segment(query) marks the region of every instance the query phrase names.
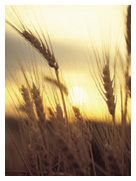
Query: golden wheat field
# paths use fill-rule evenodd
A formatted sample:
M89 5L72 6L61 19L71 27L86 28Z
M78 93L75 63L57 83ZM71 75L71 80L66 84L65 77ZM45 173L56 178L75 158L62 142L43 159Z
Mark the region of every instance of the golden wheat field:
M31 6L25 5L7 6L5 8L5 175L8 176L131 176L131 5L87 5L73 6L65 5Z

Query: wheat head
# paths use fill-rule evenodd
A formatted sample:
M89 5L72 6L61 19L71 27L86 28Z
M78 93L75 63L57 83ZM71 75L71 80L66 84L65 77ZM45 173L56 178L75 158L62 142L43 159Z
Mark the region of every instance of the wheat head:
M109 112L112 116L113 118L114 123L115 121L115 105L116 107L115 102L115 100L113 88L113 83L110 77L110 73L109 66L107 65L105 65L103 69L103 74L102 79L103 77L103 83L105 91L106 102L108 107Z
M33 82L33 88L31 90L32 95L36 109L37 114L39 119L39 121L44 122L45 120L45 116L43 104L41 94L40 96L40 91L39 90L35 85Z

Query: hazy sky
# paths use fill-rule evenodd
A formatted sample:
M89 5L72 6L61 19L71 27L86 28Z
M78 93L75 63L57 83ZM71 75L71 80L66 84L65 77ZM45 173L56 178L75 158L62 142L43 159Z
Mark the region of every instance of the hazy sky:
M31 29L33 29L32 23L38 30L38 21L43 31L47 36L45 24L49 33L54 51L60 66L61 71L63 75L63 79L66 83L69 88L76 86L78 86L84 89L88 98L83 109L90 108L87 110L90 115L95 114L98 108L103 108L103 104L100 99L96 88L90 74L91 62L92 60L94 62L94 66L96 66L93 50L92 43L96 46L99 53L101 55L103 44L110 52L112 58L115 54L115 48L117 44L120 48L122 53L125 57L125 45L124 41L126 6L90 6L92 5L84 6L56 6L50 5L52 6L16 6L17 11L27 26ZM9 90L14 87L17 93L17 88L13 79L20 80L17 86L20 86L21 82L21 76L20 69L16 61L17 54L20 57L22 62L26 62L28 65L32 58L32 53L37 61L37 66L40 70L42 75L44 74L49 75L48 65L44 61L38 53L32 51L31 46L25 41L13 30L6 24L6 53L5 58L6 74L6 84ZM7 112L9 112L9 94L6 89L6 98ZM10 14L6 10L6 17L10 18ZM31 72L31 68L28 66L27 72ZM90 59L88 51L90 52L91 56L91 61ZM11 8L9 12L12 12ZM5 7L8 9L10 7ZM42 80L42 76L40 79Z

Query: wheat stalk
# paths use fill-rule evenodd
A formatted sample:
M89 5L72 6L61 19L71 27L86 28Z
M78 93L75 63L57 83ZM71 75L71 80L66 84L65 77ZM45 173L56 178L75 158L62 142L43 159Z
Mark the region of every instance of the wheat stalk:
M50 107L48 108L49 114L49 120L54 121L56 120L55 114L54 113Z
M127 45L128 55L131 55L131 5L129 5L127 11L127 34L126 41ZM127 79L127 84L129 92L130 98L131 96L131 76L128 76ZM128 63L129 65L129 60Z
M124 150L126 143L126 128L127 114L128 96L132 97L131 96L131 76L129 76L129 72L131 57L131 5L129 5L127 9L127 15L126 20L127 18L126 25L126 33L127 33L126 37L127 53L127 57L126 68L124 78L125 76L125 93L124 108L123 107L123 100L122 103L122 174L124 174L125 170L124 171L125 154L125 150ZM121 96L122 98L122 95Z
M105 91L106 102L108 107L109 112L112 116L114 124L115 122L115 108L116 104L115 106L115 101L113 89L113 83L110 77L110 74L109 65L105 65L103 69L103 74L102 79L103 77L103 83Z
M77 119L77 120L82 121L83 121L83 120L82 116L78 107L74 106L72 106L73 111L75 116Z
M32 32L26 25L21 22L21 18L19 18L19 14L17 14L15 9L12 6L12 8L14 12L17 17L21 27L20 28L18 24L15 25L7 20L6 21L7 25L8 24L24 38L45 58L43 59L46 59L48 63L51 68L54 68L55 72L55 73L59 87L60 92L62 100L64 110L65 114L66 123L68 126L68 119L66 105L63 93L61 86L59 75L58 68L59 70L59 67L54 54L52 46L50 41L49 34L48 36L49 40L49 44L47 41L41 29L41 32L43 36L44 42L42 39L36 29L35 29L37 36L37 37ZM40 38L37 38L38 36Z
M127 51L128 53L127 62L125 74L125 99L124 114L124 122L126 122L127 110L128 95L130 91L130 96L131 94L131 76L129 76L129 71L130 63L131 57L130 59L131 53L131 5L129 5L127 9L127 20L126 25L127 33L126 37Z
M132 54L131 53L131 5L129 5L127 9L127 18L126 27L127 31L126 40L128 55Z
M90 133L90 131L86 124L86 122L84 122L81 114L79 108L72 106L74 107L72 107L76 118L77 118L78 121L79 119L79 123L81 126L80 125L82 132L82 134L85 139L85 140L87 143L91 156L92 160L92 164L93 168L94 176L96 176L96 170L94 160L92 148L91 141L92 141L92 137Z
M71 169L76 172L76 175L82 176L86 175L85 174L84 170L80 164L80 161L79 163L78 158L74 151L71 147L72 146L71 143L67 144L63 138L58 135L56 138L56 143L58 147L59 145L59 148L64 155L67 156L68 164L69 164L69 168L73 168Z
M129 76L127 82L128 90L130 98L131 98L131 76Z
M76 130L75 132L74 130L71 134L71 139L74 145L74 149L76 150L76 154L78 158L78 159L80 162L82 166L85 170L88 170L88 175L90 175L90 169L89 171L90 165L90 155L88 153L88 148L82 143L84 142L80 136L80 133L78 136L78 131ZM80 141L82 140L83 142Z
M21 109L26 113L28 118L29 118L30 121L34 121L36 117L35 114L33 106L33 102L32 102L30 94L28 89L26 88L22 85L21 89L21 93L25 104L21 106Z
M39 120L39 121L44 122L45 120L45 115L43 105L42 98L41 98L39 89L36 87L34 83L33 84L33 88L31 90L32 96L35 104L36 110Z
M51 158L49 158L49 153L46 148L44 144L44 142L42 136L38 127L33 126L32 129L33 136L32 141L34 142L32 142L34 146L34 148L39 158L40 166L41 173L43 176L43 171L47 170L46 171L46 173L50 175L51 175L51 166L50 164Z
M54 79L46 76L45 78L44 76L44 80L45 80L52 84L53 85L54 85L59 88L58 81L57 81ZM68 88L62 83L60 83L60 85L61 89L66 96L68 96L69 92L68 94Z
M59 67L58 68L58 64L54 56L51 52L49 48L49 46L47 43L47 48L45 45L42 40L38 40L38 38L33 35L32 32L30 33L26 30L22 31L24 32L20 32L23 37L29 42L31 43L31 45L37 49L47 61L50 67L54 68L55 70L56 71L57 71Z
M64 126L65 120L63 116L63 111L60 105L58 103L56 107L56 113L55 111L56 115L56 119L59 125L60 125Z

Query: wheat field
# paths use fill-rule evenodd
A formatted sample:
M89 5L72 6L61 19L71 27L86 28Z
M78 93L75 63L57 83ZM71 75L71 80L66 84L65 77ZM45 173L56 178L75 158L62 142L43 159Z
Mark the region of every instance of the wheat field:
M6 6L5 16L6 34L6 90L6 95L5 142L5 175L8 176L131 176L131 75L131 5L126 6L96 6L77 7L55 6L42 7L36 6ZM106 17L104 11L110 14L111 8L113 10L110 23L114 25L114 22L116 11L120 14L122 24L120 32L115 33L116 37L112 34L117 28L106 23ZM103 12L102 20L89 16L90 10L98 15L98 10ZM84 15L82 12L87 12L88 24L83 25ZM72 43L70 49L68 45L65 47L62 41ZM81 17L81 31L77 26ZM65 13L71 11L71 19L67 19L70 15ZM65 15L61 20L59 13ZM56 25L63 29L61 33ZM82 15L77 17L76 12ZM109 31L104 32L107 26ZM101 29L95 29L99 25ZM123 13L119 8L124 9ZM51 10L52 15L47 11ZM89 22L93 21L92 26ZM50 17L50 22L47 21ZM44 17L44 10L46 16ZM66 32L70 34L70 37Z

